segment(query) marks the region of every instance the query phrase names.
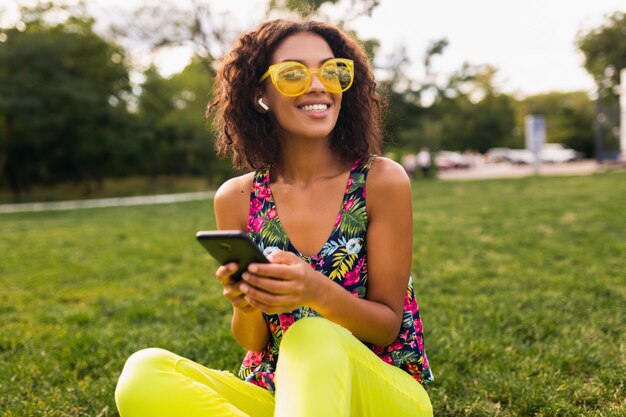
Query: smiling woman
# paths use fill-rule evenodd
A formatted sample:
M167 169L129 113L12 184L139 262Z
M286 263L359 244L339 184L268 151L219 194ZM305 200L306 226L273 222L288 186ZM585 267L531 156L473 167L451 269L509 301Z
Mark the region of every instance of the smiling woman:
M233 51L224 60L216 81L215 99L208 108L208 112L216 111L216 125L219 136L216 146L221 156L231 156L236 168L255 169L280 160L282 148L277 130L283 125L276 123L278 117L291 118L288 114L271 106L290 99L298 106L319 104L329 106L337 124L330 125L330 147L350 161L359 156L380 152L381 140L381 112L384 104L376 91L376 83L366 54L356 42L325 25L312 22L296 26L284 21L271 25L260 25L259 30L242 35ZM298 73L307 75L296 84L301 88L301 82L316 90L322 85L324 94L311 95L298 91L287 91L289 97L284 97L276 86L277 82L284 90ZM335 83L343 84L341 91L327 89L320 80L326 76L335 79ZM298 56L304 48L314 48L318 56L311 56L308 63L299 60ZM272 56L280 43L280 56ZM358 80L354 84L346 83L346 76L353 80ZM259 99L271 110L267 112L259 103ZM326 65L321 65L331 58L340 58ZM291 67L283 67L284 61L291 61ZM342 101L345 105L341 112L338 111ZM278 69L286 71L281 78ZM288 39L297 34L298 40ZM321 41L323 49L318 49ZM273 84L273 89L265 88ZM310 100L323 100L316 103Z
M410 181L400 165L380 156L382 106L369 61L359 44L335 27L323 23L275 20L261 24L256 30L242 35L217 72L215 98L207 110L215 112L219 135L215 144L220 154L231 156L236 167L255 170L223 183L214 199L217 229L244 231L267 257L270 263L254 263L242 270L241 280L232 279L240 267L233 262L220 267L216 274L233 309L232 331L239 344L249 351L241 366L240 377L211 369L161 349L143 349L127 360L116 390L116 402L122 417L180 415L193 416L432 416L432 405L422 384L433 379L424 347L422 323L410 274L412 259L412 214Z

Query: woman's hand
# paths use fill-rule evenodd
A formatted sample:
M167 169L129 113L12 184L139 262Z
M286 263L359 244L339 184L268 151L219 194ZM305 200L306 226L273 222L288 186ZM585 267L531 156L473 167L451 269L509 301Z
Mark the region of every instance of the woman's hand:
M312 307L320 301L321 289L328 280L320 273L314 270L310 265L293 253L278 250L272 253L267 257L271 264L251 264L243 276L244 281L238 288L244 295L245 302L250 306L266 313L279 313L291 311L305 305Z
M250 304L246 299L245 295L241 290L241 286L244 285L243 281L234 281L231 276L238 270L239 266L235 263L229 263L218 268L216 272L216 276L224 288L223 293L224 297L230 301L233 306L233 316L231 324L233 334L238 342L243 348L256 352L261 352L268 342L270 338L269 330L266 324L261 311Z
M233 281L232 276L238 269L238 264L233 262L219 267L216 272L216 276L224 288L223 293L224 297L229 300L235 309L238 309L247 314L259 312L259 310L255 308L246 300L245 295L241 290L242 281Z

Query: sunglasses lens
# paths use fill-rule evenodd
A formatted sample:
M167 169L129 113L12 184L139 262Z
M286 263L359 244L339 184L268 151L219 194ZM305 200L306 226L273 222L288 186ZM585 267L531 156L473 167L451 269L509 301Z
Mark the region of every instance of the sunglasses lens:
M329 60L323 65L321 72L321 79L326 88L333 93L337 93L345 91L351 86L353 79L353 72L346 62L335 60Z
M311 70L302 64L297 62L286 62L271 66L269 71L272 75L272 81L279 92L286 96L294 97L303 94L307 89L311 78ZM346 91L352 84L354 77L353 64L351 60L343 59L330 59L323 64L319 71L316 69L312 71L319 74L319 79L327 90L332 93L340 93ZM267 75L261 78L264 79Z
M301 94L306 88L308 77L308 69L301 64L288 63L276 70L276 75L275 84L278 90L283 94L289 96L293 96Z

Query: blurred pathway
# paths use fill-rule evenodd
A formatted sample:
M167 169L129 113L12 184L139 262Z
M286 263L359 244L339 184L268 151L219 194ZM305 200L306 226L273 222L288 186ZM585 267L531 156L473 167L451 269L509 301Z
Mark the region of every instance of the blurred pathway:
M508 163L498 163L494 164L486 164L468 169L452 169L438 172L438 178L444 180L464 180L519 177L530 176L535 174L533 165L516 165ZM599 166L595 160L585 160L566 163L542 164L539 169L538 175L585 175L604 171L608 168L600 164Z
M32 203L10 204L0 205L0 213L34 212L45 211L72 210L76 209L109 207L160 204L188 201L210 199L214 197L216 191L206 191L202 192L198 192L145 196L140 196L113 198L78 200L55 202L44 202Z

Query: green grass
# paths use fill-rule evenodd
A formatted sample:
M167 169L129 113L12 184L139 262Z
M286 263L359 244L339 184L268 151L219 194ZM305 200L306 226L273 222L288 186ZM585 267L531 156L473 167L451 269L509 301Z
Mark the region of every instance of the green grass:
M416 288L425 321L427 350L437 380L427 387L437 416L625 416L626 334L626 172L581 177L535 178L465 182L419 181L414 186ZM214 227L211 201L165 205L22 214L0 215L0 416L117 416L113 398L115 383L126 357L139 348L158 345L215 368L236 370L243 353L229 332L230 309L212 275L215 265L194 240L195 231Z

